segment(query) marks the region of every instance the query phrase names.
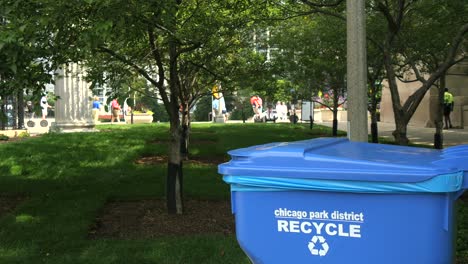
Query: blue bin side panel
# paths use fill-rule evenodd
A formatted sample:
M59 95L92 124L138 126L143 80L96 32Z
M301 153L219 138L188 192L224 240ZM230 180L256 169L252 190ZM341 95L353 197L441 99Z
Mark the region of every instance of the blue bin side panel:
M306 191L285 191L283 192L232 192L236 225L237 238L242 248L254 263L311 263L338 264L342 263L381 264L410 264L419 263L430 264L453 263L453 194L364 194Z

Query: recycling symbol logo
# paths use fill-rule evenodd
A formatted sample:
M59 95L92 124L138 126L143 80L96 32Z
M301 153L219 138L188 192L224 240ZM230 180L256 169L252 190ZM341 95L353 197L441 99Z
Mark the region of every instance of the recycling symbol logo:
M311 240L308 245L308 247L312 255L316 255L321 256L321 257L326 255L329 249L329 246L324 237L320 236L314 236Z

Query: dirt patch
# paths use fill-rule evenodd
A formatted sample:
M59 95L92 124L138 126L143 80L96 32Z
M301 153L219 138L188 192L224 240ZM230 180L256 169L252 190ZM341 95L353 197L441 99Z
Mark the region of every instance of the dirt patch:
M203 144L201 145L208 144L216 144L217 142L217 140L213 139L190 139L190 143L193 144Z
M25 200L25 197L21 196L0 196L0 217L1 217L12 211L21 203Z
M193 156L195 157L190 157L188 161L187 162L189 163L201 165L217 165L228 161L228 159L227 158L222 156L208 157L203 157Z
M7 140L0 140L0 144L4 144L16 142L27 140L32 137L32 136L30 137L11 137ZM1 135L1 131L0 133Z
M189 157L189 159L184 161L184 163L190 164L205 165L217 165L228 161L228 159L224 157L204 157L192 156L194 157ZM160 156L154 156L142 157L136 160L135 162L136 164L151 165L166 164L168 161L167 157L162 155Z
M142 157L136 160L135 163L138 164L149 165L166 164L167 162L167 157L165 156L150 156L146 157Z
M147 142L150 144L167 144L170 142L167 140L152 140Z
M111 201L105 205L88 234L89 239L109 238L132 239L138 239L177 235L206 234L233 234L235 229L234 224L234 218L231 212L229 201L209 201L189 200L185 202L185 211L183 215L171 215L167 214L165 201L153 199L146 199L135 201Z
M194 138L196 139L190 139L190 144L216 144L217 142L217 140L213 139L198 139ZM157 139L159 140L152 140L148 142L151 144L164 144L166 145L170 143L169 140L163 140Z

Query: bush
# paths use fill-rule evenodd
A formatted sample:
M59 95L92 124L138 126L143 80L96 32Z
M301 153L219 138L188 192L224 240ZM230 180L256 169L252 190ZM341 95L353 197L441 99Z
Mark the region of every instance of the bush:
M3 134L0 134L0 140L6 141L9 140L9 137Z
M152 111L154 112L153 117L153 122L159 121L160 122L167 122L169 121L169 117L163 104L154 104L152 107Z
M211 106L212 108L211 96L205 96L201 98L196 105L196 108L193 114L193 117L194 121L211 121L208 119L208 115L212 110Z
M20 138L25 138L30 137L30 134L26 131L22 132L17 136Z
M240 106L236 107L232 112L230 116L230 119L233 120L243 120L243 113L246 120L253 116L254 114L254 113L251 106L249 102L243 102L245 103Z

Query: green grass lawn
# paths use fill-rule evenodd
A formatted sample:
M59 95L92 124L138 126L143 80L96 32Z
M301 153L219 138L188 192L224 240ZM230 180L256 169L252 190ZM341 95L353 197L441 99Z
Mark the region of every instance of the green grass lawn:
M133 240L101 239L95 240L87 239L88 230L105 202L110 199L164 198L166 165L139 165L134 162L140 156L165 155L167 151L168 128L166 124L99 126L101 132L91 133L46 134L40 137L0 145L0 195L24 196L25 200L12 212L0 217L0 263L97 263L101 264L110 263L195 263L250 263L237 244L235 236L211 235L212 234ZM201 157L227 156L228 150L270 142L292 141L332 135L329 128L316 126L311 131L307 125L271 124L193 124L190 154ZM186 198L229 200L229 186L223 182L217 171L217 165L184 165L184 185ZM460 201L458 217L457 252L460 258L468 260L468 207ZM217 144L205 144L212 140Z

